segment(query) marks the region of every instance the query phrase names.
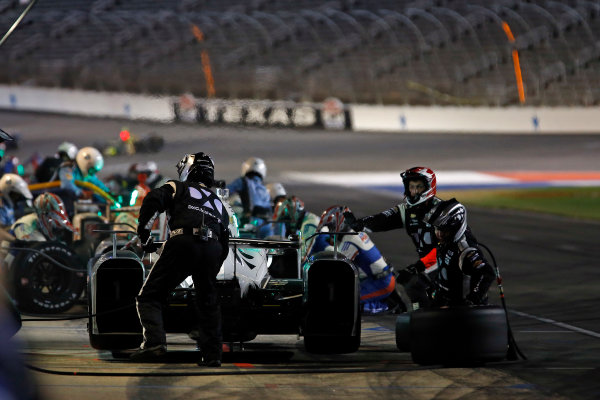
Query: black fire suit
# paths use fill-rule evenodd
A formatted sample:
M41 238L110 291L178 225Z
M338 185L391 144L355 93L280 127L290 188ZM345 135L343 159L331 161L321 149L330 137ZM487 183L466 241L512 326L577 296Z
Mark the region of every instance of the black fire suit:
M387 210L375 215L365 217L359 220L363 226L375 232L404 228L414 244L420 260L426 269L435 265L436 261L435 254L436 243L436 239L433 226L423 221L426 215L430 213L433 207L442 201L438 197L434 197L425 202L415 206L410 206L405 200L401 203Z
M197 339L204 356L220 360L222 348L221 313L215 283L218 272L229 251L228 243L229 239L228 230L229 216L220 199L208 188L201 183L170 181L166 184L153 190L145 197L140 210L138 232L143 244L147 242L154 219L162 212L167 212L171 236L165 244L160 257L150 272L136 300L138 313L143 329L144 342L142 346L146 348L166 343L166 336L163 324L162 307L171 291L187 277L191 275L196 289L196 305L198 310ZM204 225L207 229L203 234L200 228Z
M406 200L399 204L378 214L368 216L358 220L359 224L375 232L404 228L414 244L419 257L418 261L414 264L416 271L410 271L410 278L398 276L398 282L403 285L412 303L422 307L429 306L429 298L427 291L430 285L430 278L434 273L437 267L435 230L433 226L424 222L424 218L431 213L433 207L439 203L441 199L435 197L415 206L410 206ZM415 272L426 272L426 276Z
M487 292L496 275L494 269L484 257L478 247L475 239L468 228L465 233L457 242L439 243L437 250L438 269L435 278L435 290L433 302L433 306L460 305L465 303L478 305L487 303ZM470 278L465 283L465 276ZM464 287L468 281L468 288Z

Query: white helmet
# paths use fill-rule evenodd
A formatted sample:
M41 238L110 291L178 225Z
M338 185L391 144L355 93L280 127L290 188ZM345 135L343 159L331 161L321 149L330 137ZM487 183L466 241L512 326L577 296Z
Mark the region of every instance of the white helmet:
M157 179L158 173L158 167L155 161L148 161L147 162L143 162L135 164L135 169L138 174L142 173L146 174L148 182L152 182Z
M26 199L28 205L31 206L31 202L33 197L28 187L28 185L23 178L16 174L8 173L3 175L0 179L0 194L6 201L13 202L10 198L10 192L18 193Z
M266 185L269 194L271 199L274 200L280 197L287 197L287 193L284 187L281 183L277 182L273 183L270 183Z
M84 147L77 152L76 159L76 163L78 167L82 173L84 177L91 174L94 174L100 171L103 167L104 162L102 154L94 147Z
M72 143L68 142L63 142L58 146L57 151L59 155L59 156L63 157L63 155L67 157L70 161L74 160L77 155L78 151L78 150L77 146Z
M259 175L263 180L266 178L267 172L267 168L264 160L260 158L252 157L243 162L241 168L241 176L245 176L249 173L255 173Z

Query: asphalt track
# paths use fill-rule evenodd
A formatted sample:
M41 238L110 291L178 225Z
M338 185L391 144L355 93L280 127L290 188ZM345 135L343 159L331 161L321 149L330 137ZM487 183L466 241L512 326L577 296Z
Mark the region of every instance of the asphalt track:
M222 369L201 369L194 364L196 354L188 339L180 335L170 336L169 357L161 364L135 364L89 348L84 321L26 322L18 337L28 364L46 371L30 371L45 399L188 399L215 398L362 399L372 397L395 399L595 399L600 398L600 311L598 247L600 224L563 218L512 212L469 209L469 222L478 238L492 249L502 272L512 327L517 341L529 361L495 363L473 368L421 367L411 362L410 354L397 352L394 341L394 316L363 316L362 345L356 354L333 356L310 355L303 351L302 340L292 336L263 337L225 355ZM215 158L218 176L231 181L239 172L240 162L251 156L264 157L269 167L268 181L277 181L287 171L397 171L419 164L438 170L516 171L600 171L600 137L580 135L512 135L386 134L168 125L0 112L0 126L10 133L21 132L20 148L16 154L25 160L34 148L46 154L52 153L60 141L69 139L81 146L100 140L113 140L124 125L140 136L152 131L163 134L167 143L160 154L151 155L164 173L174 174L174 165L184 152L205 151ZM330 205L344 203L360 216L383 210L393 205L398 195L360 188L327 186L283 181L288 191L301 197L309 210L318 213ZM397 269L414 261L414 252L404 232L394 231L371 236L381 251ZM105 172L124 171L131 162L149 157L138 155L107 158ZM121 376L90 376L95 373Z

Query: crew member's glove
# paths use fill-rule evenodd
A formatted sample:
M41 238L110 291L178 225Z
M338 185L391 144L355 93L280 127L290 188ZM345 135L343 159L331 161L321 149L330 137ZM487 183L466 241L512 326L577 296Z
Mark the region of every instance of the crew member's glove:
M145 229L140 226L138 226L137 233L138 236L142 245L148 241L150 237L150 233L152 233L147 229Z
M351 228L353 230L357 232L359 232L363 230L365 226L364 222L361 220L356 218L353 213L349 212L344 212L343 214L346 222Z
M425 267L424 263L419 259L417 262L406 267L406 268L399 271L396 278L399 283L405 283L409 282L412 278L420 273L425 271Z
M159 248L160 247L158 244L154 243L154 241L152 237L150 237L146 242L142 243L142 248L145 253L152 253L156 252Z
M157 250L159 246L155 243L154 242L149 230L141 228L138 228L138 229L137 233L140 240L141 246L144 252L147 253L152 253L156 251Z

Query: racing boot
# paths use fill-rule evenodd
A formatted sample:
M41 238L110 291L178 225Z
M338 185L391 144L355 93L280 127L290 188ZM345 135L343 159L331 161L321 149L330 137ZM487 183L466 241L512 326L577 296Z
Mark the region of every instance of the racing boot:
M207 357L202 357L202 358L198 363L199 366L212 367L221 367L221 359L214 356L205 356Z
M218 351L216 346L209 346L208 343L212 341L205 336L202 331L198 330L193 330L188 333L188 335L191 339L196 341L196 349L200 352L201 356L197 364L200 366L217 367L221 367L221 361L222 347ZM216 349L213 351L212 349Z
M161 358L167 353L167 349L166 345L162 344L151 346L147 346L143 343L135 352L130 355L130 360L136 362L154 362Z
M201 355L202 355L200 360L197 364L200 366L213 367L221 367L222 349L217 349L212 346L210 346L207 350L205 345L203 350L201 350Z

